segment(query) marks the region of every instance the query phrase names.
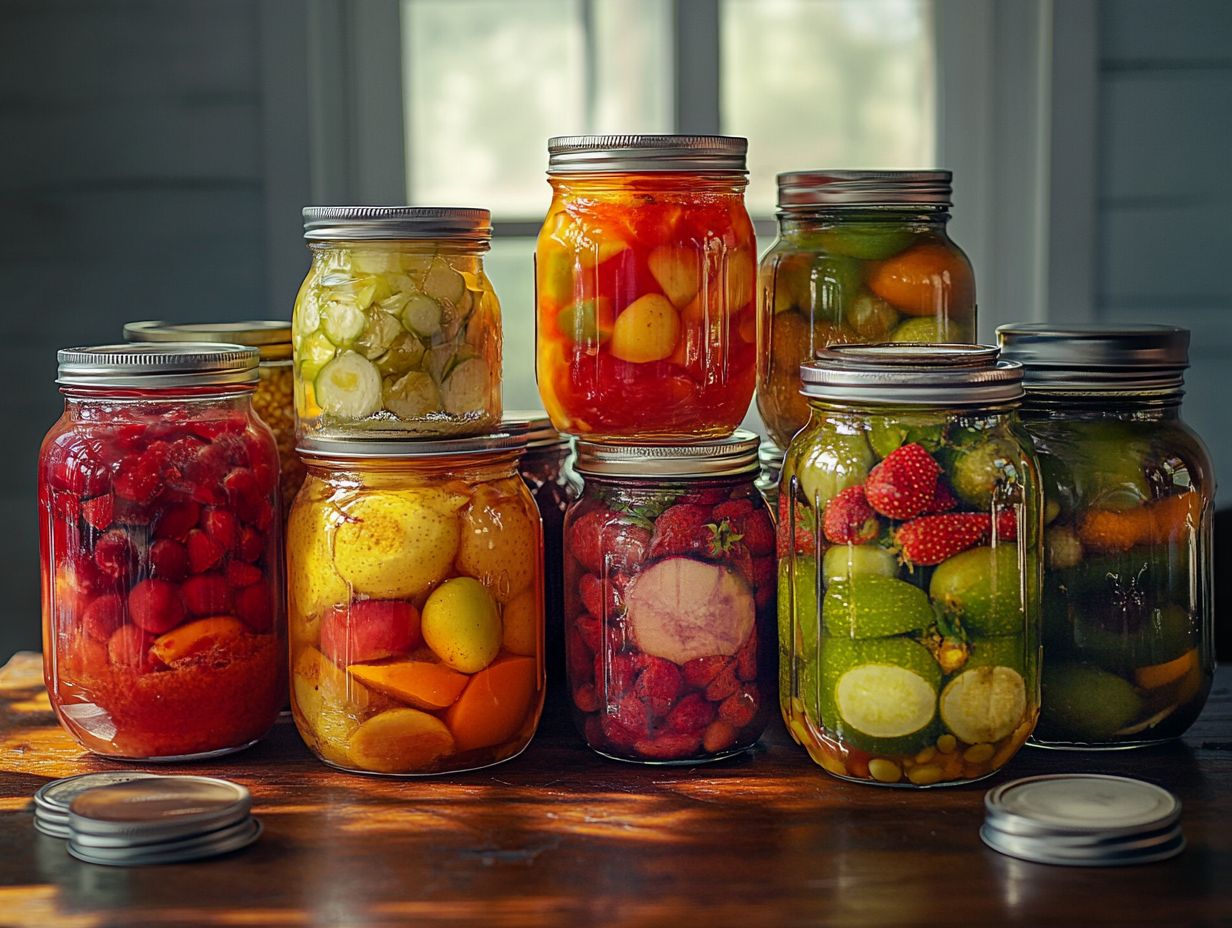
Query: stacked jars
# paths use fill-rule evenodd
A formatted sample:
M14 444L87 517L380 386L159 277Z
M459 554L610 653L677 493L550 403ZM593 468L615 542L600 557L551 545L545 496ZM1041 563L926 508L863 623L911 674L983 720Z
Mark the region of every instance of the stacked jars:
M793 440L784 459L780 495L779 627L781 707L791 733L824 769L842 778L889 784L928 786L983 778L1000 768L1024 743L1035 725L1039 704L1040 487L1029 439L1017 421L1023 374L1017 363L998 361L995 347L884 345L831 347L802 369L803 391L812 412L808 424Z
M501 329L499 303L482 268L491 230L487 210L395 207L329 207L304 210L306 235L314 257L293 313L294 384L300 452L308 474L292 508L287 531L293 715L301 734L320 759L349 771L407 775L473 769L513 757L529 743L541 712L544 691L542 526L535 503L517 470L526 428L500 430Z
M1175 327L1146 325L1129 327L1017 324L997 330L1006 355L1022 362L1027 372L1024 422L1038 449L1046 496L1043 708L1034 743L1051 747L1118 748L1155 743L1181 735L1200 713L1210 688L1214 669L1212 545L1213 470L1202 441L1179 417L1189 332Z
M757 439L736 429L752 399L756 358L754 233L743 202L746 142L742 139L686 136L595 136L551 139L549 173L554 195L536 250L537 368L540 392L555 427L578 437L576 468L585 481L581 497L567 512L564 529L566 671L574 717L589 747L608 758L649 763L694 763L726 757L754 745L766 723L772 687L773 527L757 488Z
M85 748L118 758L150 760L198 759L247 747L271 728L285 693L285 651L278 488L279 459L272 433L252 411L252 396L258 380L258 351L233 345L167 343L155 345L118 345L60 351L58 381L65 396L65 412L44 440L40 454L39 494L45 672L52 703L60 722Z

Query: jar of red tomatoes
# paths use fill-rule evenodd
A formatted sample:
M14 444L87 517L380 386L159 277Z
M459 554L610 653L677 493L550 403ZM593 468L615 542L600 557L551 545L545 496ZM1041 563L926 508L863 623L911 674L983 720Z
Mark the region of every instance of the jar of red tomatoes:
M549 179L555 193L536 249L537 377L545 407L557 429L596 441L643 440L697 440L729 436L743 418L752 399L756 361L755 281L756 269L754 231L744 205L746 139L728 137L617 135L553 138L549 143Z
M278 714L286 686L277 449L270 430L252 411L252 395L258 380L258 350L234 345L172 343L67 349L59 352L59 383L65 398L64 413L42 442L39 469L40 537L45 676L53 708L64 727L88 750L118 758L148 760L198 759L248 747L267 732Z
M565 604L567 665L575 719L590 749L612 759L653 763L696 763L728 757L752 747L763 731L773 707L775 670L775 536L768 509L753 483L758 475L757 436L742 430L729 438L687 445L615 445L578 441L576 466L584 481L583 495L566 514Z

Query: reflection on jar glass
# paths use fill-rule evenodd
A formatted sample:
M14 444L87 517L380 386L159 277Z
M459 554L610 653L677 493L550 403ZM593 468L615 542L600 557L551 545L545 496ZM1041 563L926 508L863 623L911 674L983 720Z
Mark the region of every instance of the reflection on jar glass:
M790 733L826 771L849 780L925 787L983 778L1003 766L1025 742L1036 722L1039 704L1040 489L1030 442L1018 423L1016 409L1022 393L1020 366L997 360L995 347L905 346L835 346L801 369L812 418L787 449L781 477L779 521L779 596L780 702Z
M524 438L506 433L481 437L408 443L307 439L299 447L309 473L291 512L287 532L293 715L302 737L321 759L345 770L391 774L416 774L475 769L513 757L526 747L537 725L544 694L542 530L535 504L516 469Z
M59 381L66 400L63 415L44 440L40 454L39 487L44 662L49 694L58 719L83 746L96 753L131 759L183 759L210 756L247 747L271 728L286 688L277 451L270 431L253 413L251 399L257 376L257 351L230 345L168 343L155 345L121 345L60 351Z
M945 232L950 215L951 175L949 171L816 171L779 174L779 237L762 258L759 273L758 316L760 346L757 393L758 408L772 438L784 448L809 419L808 402L799 394L799 365L817 356L828 344L900 342L920 343L971 342L976 335L975 279L967 257Z
M1006 356L1023 361L1028 392L1022 415L1039 454L1046 496L1043 711L1032 743L1053 747L1118 748L1155 743L1182 735L1199 715L1210 689L1214 672L1212 546L1214 475L1203 441L1181 420L1183 372L1187 365L1188 331L1170 326L1063 326L1024 323L998 329Z

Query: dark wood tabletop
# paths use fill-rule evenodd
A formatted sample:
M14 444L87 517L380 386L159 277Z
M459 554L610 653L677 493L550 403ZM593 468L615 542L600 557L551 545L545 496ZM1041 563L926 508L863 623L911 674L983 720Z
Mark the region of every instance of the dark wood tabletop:
M522 925L751 926L840 925L898 926L1103 925L1160 927L1232 925L1232 671L1222 671L1204 715L1183 742L1145 750L1086 754L1025 749L998 778L968 787L911 791L841 783L816 768L776 722L757 753L740 760L693 768L656 768L603 761L581 745L563 708L550 704L538 737L520 758L479 773L406 780L349 776L317 763L285 721L258 747L211 764L174 768L230 778L249 787L266 832L256 844L231 856L189 864L124 869L81 864L68 856L63 843L34 831L30 796L49 779L118 766L85 753L56 726L38 679L12 663L0 683L0 925L53 926L225 925L230 926ZM1062 868L1018 861L989 850L978 839L984 791L1010 777L1062 771L1123 773L1154 781L1181 795L1188 850L1168 862L1118 869Z

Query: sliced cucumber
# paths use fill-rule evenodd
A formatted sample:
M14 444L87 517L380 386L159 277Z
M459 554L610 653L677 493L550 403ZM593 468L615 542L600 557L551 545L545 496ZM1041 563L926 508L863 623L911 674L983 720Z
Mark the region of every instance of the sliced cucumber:
M297 338L304 338L319 329L321 318L317 298L313 292L309 292L297 308L293 318L293 332Z
M354 302L335 300L326 304L321 311L322 330L332 343L339 347L347 347L355 341L363 331L365 324L365 314Z
M415 281L417 285L422 284L424 278L433 265L436 259L435 254L407 254L403 253L401 262L403 271Z
M442 385L445 410L452 415L464 415L486 411L491 387L491 377L487 363L481 357L473 357L462 361L454 366Z
M440 411L442 406L440 394L435 383L428 374L418 371L411 371L400 377L389 377L384 380L383 395L385 407L400 418L406 420L416 420Z
M408 331L423 337L431 337L441 332L442 316L441 305L434 299L424 294L416 294L411 296L403 308L401 318L403 324Z
M368 317L363 331L355 343L354 348L370 360L378 358L386 352L398 337L405 334L402 327L397 319L382 312L373 312Z
M996 742L1010 734L1021 722L1026 711L1026 692L1023 677L1016 670L1002 666L983 666L964 671L947 685L940 698L940 713L943 724L958 739L969 744Z
M376 359L376 366L382 375L399 375L420 367L425 351L422 343L419 338L401 330L386 352Z
M874 545L835 545L826 550L823 560L823 576L827 584L852 577L877 576L893 578L897 576L899 565L897 559L890 551Z
M381 376L373 364L355 351L345 351L324 366L314 383L316 401L326 413L346 419L364 419L381 408L382 390Z
M322 332L316 331L304 338L297 356L300 367L300 378L306 381L315 380L321 369L335 357L337 349Z
M465 279L442 258L438 256L432 262L424 278L423 289L425 294L439 301L447 301L454 304L461 299L462 295L466 288Z
M384 274L401 271L401 255L395 249L375 250L353 251L351 255L351 268L356 274L365 275Z
M400 319L404 308L411 298L418 293L414 290L396 292L378 303L377 308L384 313Z

